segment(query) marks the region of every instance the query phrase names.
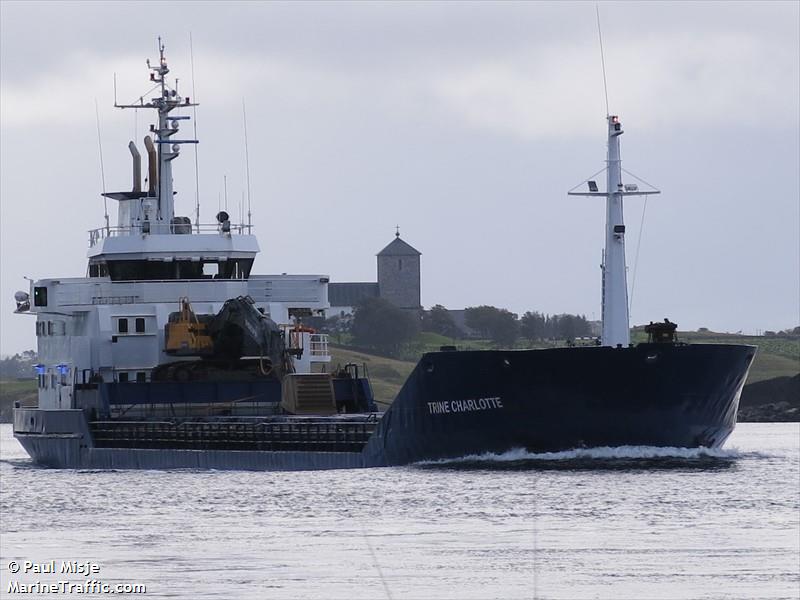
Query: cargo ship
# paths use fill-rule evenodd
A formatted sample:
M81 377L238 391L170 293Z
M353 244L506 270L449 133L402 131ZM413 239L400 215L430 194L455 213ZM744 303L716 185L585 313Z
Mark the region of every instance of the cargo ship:
M606 199L606 242L602 267L602 334L595 346L523 350L458 351L450 348L424 354L385 413L377 411L366 367L352 364L332 368L327 336L304 325L304 318L323 315L327 306L327 275L255 275L250 272L259 247L250 220L235 224L224 210L211 225L176 214L171 165L184 146L198 142L179 136L180 126L191 118L181 113L197 105L166 80L169 69L160 40L158 62L148 67L159 94L119 108L155 111L157 118L144 142L148 161L146 185L141 184L141 157L135 142L129 142L133 168L132 190L103 194L118 203L118 221L89 232L87 277L40 279L16 294L17 312L36 316L38 407L14 407L14 435L36 463L48 467L82 469L172 468L290 470L392 466L523 448L534 453L580 447L637 445L693 447L722 445L735 426L739 398L756 350L753 346L684 344L676 340L676 324L666 321L648 325L648 343L630 344L622 198L650 192L622 182L619 136L623 133L618 116L608 116L607 190L587 180L588 191L569 192Z

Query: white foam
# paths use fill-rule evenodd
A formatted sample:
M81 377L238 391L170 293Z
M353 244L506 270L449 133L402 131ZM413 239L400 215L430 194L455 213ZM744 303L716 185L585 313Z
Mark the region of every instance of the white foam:
M697 448L642 446L620 446L611 447L580 448L557 452L531 453L522 448L512 449L501 454L487 453L470 455L453 459L444 459L433 461L424 461L418 464L439 464L455 462L509 462L538 460L543 461L598 460L618 460L671 458L684 459L712 458L725 459L739 458L743 455L737 448L726 449L701 447Z

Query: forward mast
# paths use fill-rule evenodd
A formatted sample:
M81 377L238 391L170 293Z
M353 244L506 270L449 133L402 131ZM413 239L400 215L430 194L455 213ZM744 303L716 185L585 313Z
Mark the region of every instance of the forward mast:
M623 184L620 148L620 137L624 132L618 115L608 115L608 147L606 173L607 184L606 191L599 191L596 181L587 179L588 191L569 191L567 195L592 196L606 197L606 225L605 246L601 265L602 279L602 327L601 342L602 346L623 347L630 345L629 305L627 283L627 270L625 252L625 230L623 204L623 197L628 196L659 194L659 190L639 190L637 184Z

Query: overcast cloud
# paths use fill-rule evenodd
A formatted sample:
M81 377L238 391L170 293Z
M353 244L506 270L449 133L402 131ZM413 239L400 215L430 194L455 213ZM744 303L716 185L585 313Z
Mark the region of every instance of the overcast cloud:
M184 95L192 95L188 32L194 41L202 220L210 223L218 208L224 174L228 177L229 209L236 217L245 185L241 102L247 103L254 220L262 251L254 272L323 272L336 281L375 281L375 253L391 240L397 223L404 239L422 252L423 304L454 308L489 303L516 311L573 312L599 319L600 253L603 244L604 208L600 200L566 197L566 191L602 167L605 156L605 107L594 8L592 3L67 3L0 2L0 326L0 354L35 347L31 318L13 315L13 291L28 288L24 278L83 276L86 268L87 230L103 225L103 207L95 119L95 99L100 109L107 190L130 189L129 138L140 144L153 117L113 108L112 74L117 73L118 100L129 102L148 90L145 58L156 58L156 36L164 36L171 68ZM669 316L684 328L708 327L723 331L782 329L800 324L800 16L797 3L623 3L601 3L611 112L621 115L626 132L622 140L623 166L663 190L648 202L633 294L632 321L636 324ZM194 160L190 150L175 164L178 213L194 214ZM631 284L643 203L634 198L625 207Z

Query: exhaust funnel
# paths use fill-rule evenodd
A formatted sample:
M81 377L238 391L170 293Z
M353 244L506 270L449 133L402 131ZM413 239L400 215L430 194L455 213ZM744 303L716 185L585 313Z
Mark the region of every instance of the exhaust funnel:
M134 142L130 141L128 147L132 155L133 169L133 186L132 190L134 193L141 192L141 156Z
M148 156L148 161L149 169L148 174L149 188L148 192L150 196L155 196L158 183L158 159L156 149L152 139L149 135L143 139Z

